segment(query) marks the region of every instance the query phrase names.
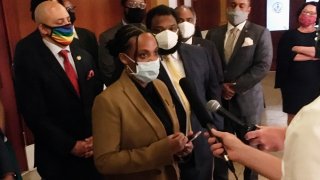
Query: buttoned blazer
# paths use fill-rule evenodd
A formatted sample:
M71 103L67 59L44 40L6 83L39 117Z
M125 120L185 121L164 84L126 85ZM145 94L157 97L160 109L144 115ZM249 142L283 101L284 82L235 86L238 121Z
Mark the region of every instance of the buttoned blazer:
M105 179L128 180L137 179L160 180L174 180L179 178L179 171L171 153L165 129L162 123L143 96L139 91L134 83L124 70L119 80L114 83L99 95L95 100L93 108L93 127L94 151L95 163L100 173L104 175ZM179 132L179 125L174 106L169 92L164 83L159 80L154 80L153 83L157 92L158 93L171 120L174 132Z

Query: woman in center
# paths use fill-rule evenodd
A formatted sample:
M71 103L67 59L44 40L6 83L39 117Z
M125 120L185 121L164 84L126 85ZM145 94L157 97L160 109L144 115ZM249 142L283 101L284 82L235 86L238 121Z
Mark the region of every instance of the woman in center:
M160 67L157 42L153 35L140 26L136 25L127 25L119 29L114 39L109 42L108 46L110 53L124 64L125 68L119 80L117 81L96 97L93 108L93 125L94 157L96 166L99 172L104 175L105 179L128 180L138 179L143 180L179 180L179 171L176 160L189 155L192 151L193 145L183 133L179 132L179 126L174 106L169 92L164 83L156 79L158 75Z

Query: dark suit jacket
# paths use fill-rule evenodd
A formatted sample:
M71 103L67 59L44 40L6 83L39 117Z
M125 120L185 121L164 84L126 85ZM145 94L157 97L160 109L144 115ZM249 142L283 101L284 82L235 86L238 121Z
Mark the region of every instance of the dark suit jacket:
M109 86L119 78L123 69L123 65L122 64L118 59L113 57L109 52L109 51L106 46L109 41L114 38L114 37L116 33L123 25L123 23L120 23L115 26L107 30L100 34L99 39L99 66L101 74L101 77L106 86Z
M215 69L217 78L220 84L223 83L224 79L223 75L222 64L219 54L216 47L214 43L208 40L204 39L200 37L192 37L192 45L194 45L202 47L206 49L212 57L212 61Z
M206 38L214 42L217 48L223 63L222 64L223 66L225 82L236 82L235 91L236 89L236 94L228 103L231 112L240 117L248 124L259 124L261 119L261 113L263 112L264 106L262 87L260 82L265 76L269 70L271 65L273 53L271 37L270 33L266 28L247 21L247 22L242 30L236 43L228 64L226 64L224 53L224 40L227 29L227 25L220 26L209 31Z
M95 71L92 58L90 54L74 45L70 45L71 52L74 60L78 76L81 97L79 98L63 69L49 49L43 42L39 32L35 31L17 44L14 59L15 87L19 108L28 126L34 134L35 142L35 164L40 175L46 179L95 179L96 173L93 164L92 158L86 159L73 156L70 152L74 146L77 140L82 140L92 135L91 124L91 108L95 97L101 90L96 81L96 76L92 77L88 76L89 72Z
M178 50L179 55L183 63L186 76L194 85L198 94L198 96L203 103L205 105L208 100L215 99L220 100L221 96L221 91L210 56L207 51L203 48L191 45L185 44L181 44ZM212 175L213 161L213 157L208 146L207 139L202 136L195 141L194 142L194 151L192 159L187 163L189 168L184 173L184 169L181 165L181 175L192 173L189 177L182 177L183 179L202 180L207 179L211 179ZM185 112L177 94L171 81L166 71L161 64L160 73L158 77L161 80L166 84L171 94L174 103L176 107L176 110L182 132L185 132L186 123L185 122ZM191 121L192 129L195 133L200 130L205 131L201 126L195 114L191 112ZM223 122L219 119L214 119L215 124L219 129L223 128Z
M90 53L93 58L95 64L98 68L98 45L97 40L95 34L87 29L78 27L75 27L76 32L79 38L80 39L75 38L73 43L80 45L78 46Z

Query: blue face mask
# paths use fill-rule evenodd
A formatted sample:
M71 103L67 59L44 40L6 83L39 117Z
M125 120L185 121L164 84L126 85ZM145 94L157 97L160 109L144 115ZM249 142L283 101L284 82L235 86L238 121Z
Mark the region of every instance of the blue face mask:
M132 59L127 55L126 55L132 62L136 63L136 72L134 72L128 65L128 67L132 73L129 73L139 80L145 83L148 83L156 79L158 76L160 68L160 61L159 59L146 62L137 62Z

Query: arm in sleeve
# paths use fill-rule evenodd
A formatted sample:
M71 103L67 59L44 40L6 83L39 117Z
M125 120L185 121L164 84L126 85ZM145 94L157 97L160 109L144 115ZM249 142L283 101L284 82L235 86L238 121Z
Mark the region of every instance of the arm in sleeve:
M39 143L46 146L53 151L60 153L64 155L69 154L77 141L71 137L62 129L56 126L53 122L54 120L50 117L45 100L43 89L39 75L36 69L35 64L30 64L29 58L33 58L32 52L28 53L25 47L18 45L15 52L14 63L15 87L17 97L19 110L22 114L24 119Z
M93 126L94 154L95 164L99 172L103 174L121 174L132 173L156 169L162 166L168 165L173 163L173 156L170 152L169 144L167 138L165 138L153 143L148 146L131 149L121 149L120 145L121 143L121 134L126 132L121 132L121 114L118 109L114 107L114 103L105 98L98 96L95 101L93 108Z
M271 66L273 54L273 49L270 32L266 29L264 29L261 34L260 38L258 40L254 54L253 59L254 57L253 62L250 68L242 75L236 80L237 85L235 87L236 92L239 93L243 93L254 86L263 79L269 70Z

